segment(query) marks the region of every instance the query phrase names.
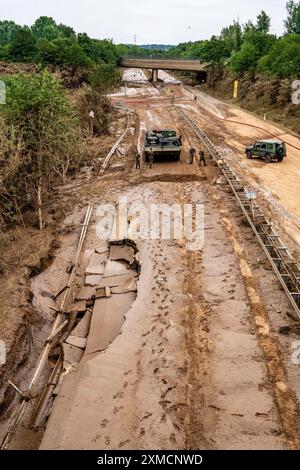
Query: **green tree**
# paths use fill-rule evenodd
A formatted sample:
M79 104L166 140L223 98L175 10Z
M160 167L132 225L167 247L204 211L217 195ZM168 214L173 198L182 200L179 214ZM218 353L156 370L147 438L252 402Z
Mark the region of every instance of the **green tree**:
M230 52L234 51L237 52L240 48L242 44L242 29L241 25L237 22L236 21L231 25L229 26L224 28L221 32L221 39L223 39L226 43L227 47Z
M287 2L286 7L288 15L286 20L284 22L285 27L287 35L288 34L300 34L300 2L295 3L293 0L291 0Z
M63 37L70 38L75 38L76 36L76 34L73 28L69 26L67 26L63 24L59 24L58 27L58 29L60 33Z
M276 40L276 36L268 34L258 30L258 29L254 27L253 29L249 29L244 35L244 43L247 43L253 45L256 49L258 58L259 58L268 53L268 52L271 48Z
M254 24L250 19L248 22L243 25L243 30L244 34L246 34L253 30L254 28L255 30L255 26Z
M35 40L29 27L25 26L24 27L17 29L13 37L12 42L10 48L10 54L12 59L16 61L26 62L33 61L36 53Z
M41 16L41 17L37 19L31 28L32 33L34 38L37 39L41 38L46 39L50 41L59 37L60 36L60 32L58 27L56 23L53 18L45 16Z
M15 23L12 21L8 21L4 20L6 21L0 21L0 47L2 47L8 45L12 42L13 37L16 32L20 27Z
M0 60L3 61L9 61L11 57L10 52L10 47L9 45L5 45L5 46L0 47Z
M39 39L36 46L38 58L42 63L46 64L63 65L67 65L72 66L74 70L79 67L91 66L92 62L86 54L82 48L74 38L58 38L51 42L46 39Z
M92 68L88 76L88 80L92 87L93 88L106 94L111 91L120 84L120 75L114 65L104 64L98 64Z
M68 65L73 66L74 70L78 67L90 66L92 63L91 59L87 56L82 47L76 42L71 39L61 39L61 38L54 41L55 46L57 51L57 56L56 63L59 65L63 64L64 65Z
M41 64L45 65L48 64L56 64L58 61L57 56L58 58L58 47L54 43L47 40L48 39L41 38L37 40L36 45L36 54L37 58Z
M206 43L203 49L202 54L203 60L208 62L212 65L219 65L223 63L225 59L229 57L230 53L224 40L219 38L215 36L212 36L211 40Z
M264 33L268 33L270 29L271 22L271 18L267 15L265 11L260 11L262 12L258 15L257 20L256 27L258 31Z
M258 71L264 73L280 77L281 78L286 78L299 77L300 73L300 35L288 35L275 42L268 54L261 58L258 64Z
M233 55L230 61L230 68L235 72L239 74L248 71L256 69L258 59L258 55L256 47L252 44L248 43L244 43L241 48L240 51Z

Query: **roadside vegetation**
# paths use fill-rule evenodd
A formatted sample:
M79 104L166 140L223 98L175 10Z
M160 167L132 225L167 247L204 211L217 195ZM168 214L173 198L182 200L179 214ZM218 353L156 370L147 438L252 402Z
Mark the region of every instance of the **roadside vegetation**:
M79 120L67 99L61 84L46 71L33 75L19 75L6 80L7 90L7 104L1 107L1 126L0 145L1 159L0 182L0 221L2 227L16 223L24 223L22 215L25 210L32 206L36 209L40 229L44 226L43 214L45 201L49 198L57 180L65 182L68 171L77 169L82 159L82 146L80 140Z
M89 38L85 33L76 35L73 29L62 24L57 25L52 18L41 17L30 27L17 25L11 21L0 21L0 60L7 64L24 63L30 65L35 64L35 69L26 73L9 73L2 77L6 85L6 104L0 106L0 232L17 224L25 225L23 214L34 209L37 224L41 230L45 225L45 216L46 206L57 184L66 182L67 173L74 174L87 159L87 143L93 135L98 136L108 134L113 110L107 97L108 92L118 86L120 78L116 65L118 56L117 47L109 40L96 40ZM71 103L64 86L68 87L84 85L78 99ZM97 110L92 127L89 115L91 110Z

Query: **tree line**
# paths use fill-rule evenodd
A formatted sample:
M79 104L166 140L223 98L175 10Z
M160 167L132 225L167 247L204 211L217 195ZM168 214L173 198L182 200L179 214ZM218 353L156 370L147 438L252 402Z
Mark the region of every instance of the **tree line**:
M243 25L236 21L232 24L223 28L219 36L212 36L210 40L182 43L172 48L165 53L166 57L196 58L208 63L210 67L217 67L224 66L235 73L240 74L251 71L275 76L280 78L291 77L296 77L300 75L300 3L291 0L286 3L287 17L284 22L285 32L282 38L270 33L271 19L264 10L259 14L255 22L249 21Z
M54 19L44 16L37 19L31 27L18 25L12 21L0 21L0 60L5 61L41 63L43 65L52 64L57 65L88 66L94 63L116 64L119 54L117 48L111 40L106 39L100 40L96 39L92 39L85 33L76 34L72 27L61 24L57 24Z

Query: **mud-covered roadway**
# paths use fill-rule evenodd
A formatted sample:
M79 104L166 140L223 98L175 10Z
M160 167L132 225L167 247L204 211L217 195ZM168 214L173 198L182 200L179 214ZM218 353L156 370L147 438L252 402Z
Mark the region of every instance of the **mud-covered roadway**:
M279 327L292 322L287 315L292 311L287 299L228 188L220 183L218 170L207 156L207 167L200 166L197 158L191 166L188 162L188 151L192 145L199 152L202 148L192 131L180 119L176 106L181 106L207 133L211 139L224 153L229 162L264 198L266 210L272 210L281 233L297 248L300 208L297 192L300 182L299 151L288 147L288 158L281 164L267 165L259 161L247 161L244 156L244 147L254 140L269 135L263 130L231 123L223 118L256 125L277 134L299 147L299 139L236 108L232 108L197 91L186 89L165 73L161 74L164 84L154 87L141 71L127 71L128 87L112 97L113 102L125 104L138 114L139 132L132 136L132 143L142 151L145 129L174 128L182 135L183 147L181 162L155 162L152 169L142 162L141 170L135 170L133 157L126 156L130 171L110 174L97 181L91 192L96 204L110 203L117 204L120 196L127 196L129 204L142 204L147 212L153 204L204 204L204 243L200 248L191 250L184 235L178 239L145 239L136 241L141 269L138 280L136 298L126 315L120 332L105 350L83 355L82 359L64 374L40 447L48 449L300 449L299 411L300 387L299 365L292 362L293 345L297 338L296 334L285 336L279 334ZM94 246L97 218L94 212L85 247ZM48 274L56 268L54 262Z

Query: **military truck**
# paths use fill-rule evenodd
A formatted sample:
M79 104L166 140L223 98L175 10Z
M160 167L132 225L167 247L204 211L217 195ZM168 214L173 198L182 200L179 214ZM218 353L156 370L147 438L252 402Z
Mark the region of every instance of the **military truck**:
M154 160L158 160L160 158L169 157L175 160L175 161L179 161L180 159L182 144L181 136L179 136L175 130L167 129L162 130L151 130L146 132L145 139L145 146L144 151L145 161L148 162L150 152L153 152L154 156Z
M284 142L279 140L274 140L271 139L267 140L262 140L256 141L256 143L252 146L247 147L245 151L247 158L251 159L254 156L262 158L266 163L270 163L274 160L281 162L283 161L284 157L286 157L286 146Z

